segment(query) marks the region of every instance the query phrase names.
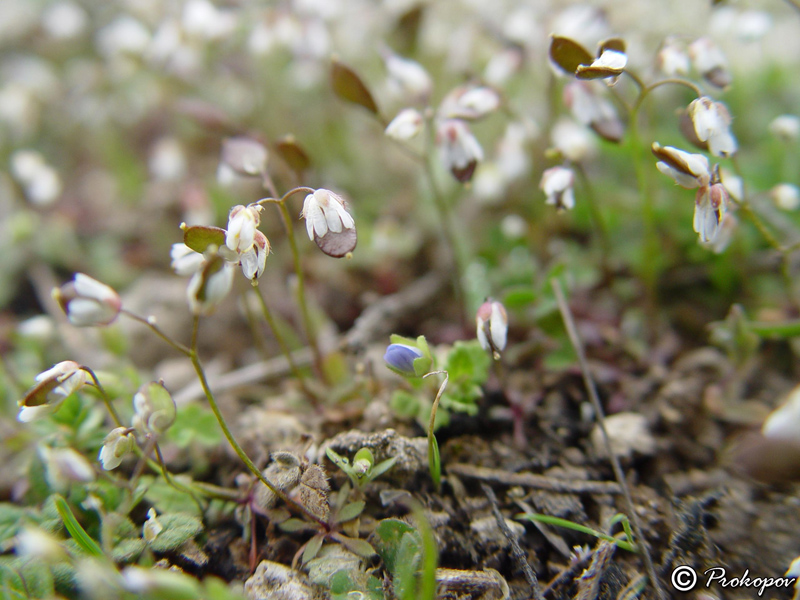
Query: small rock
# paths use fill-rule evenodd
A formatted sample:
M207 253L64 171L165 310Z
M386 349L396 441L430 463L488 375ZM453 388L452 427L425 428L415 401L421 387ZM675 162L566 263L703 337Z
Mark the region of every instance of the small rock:
M250 600L328 600L329 596L323 589L312 585L304 574L278 563L264 560L258 566L255 573L245 582L244 588L246 597Z
M605 424L613 454L621 458L631 458L634 452L646 456L654 454L656 450L656 442L649 429L646 417L642 414L630 412L622 412L605 418ZM605 444L600 426L596 424L591 435L591 439L596 455L603 457L607 456Z

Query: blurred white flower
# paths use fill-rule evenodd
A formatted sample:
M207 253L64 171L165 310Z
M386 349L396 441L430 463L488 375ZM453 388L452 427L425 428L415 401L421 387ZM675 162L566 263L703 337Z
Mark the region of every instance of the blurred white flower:
M797 140L800 135L800 117L788 114L777 116L768 126L770 133L782 141L787 142L793 142Z
M148 162L149 170L154 179L161 181L174 181L179 180L185 175L187 168L187 158L179 141L173 137L162 137L151 147Z
M39 453L45 466L46 479L53 490L63 492L73 483L86 483L95 480L95 473L93 467L82 455L72 448L51 448L47 446L40 446Z
M202 254L196 252L183 243L174 243L171 248L171 267L175 273L181 276L190 276L197 272L201 267L205 260Z
M33 205L46 206L51 204L60 196L62 189L61 179L56 171L46 163L44 158L39 152L32 150L17 150L11 157L11 172L24 189L27 198Z
M184 31L189 35L198 37L208 40L217 40L232 34L237 26L237 16L232 10L221 10L207 0L190 0L183 6L182 23Z
M737 141L730 131L731 117L727 108L722 102L714 102L711 98L704 96L692 101L688 108L688 113L692 121L696 135L700 141L708 143L709 151L713 156L726 157L735 153L737 149Z
M470 181L478 163L484 159L483 150L465 122L457 119L449 119L438 122L436 142L441 160L446 169L451 172L456 179L463 183Z
M266 236L261 231L256 230L254 236L254 242L249 250L240 254L240 263L244 276L251 281L260 278L265 269L266 263L266 259L270 251L270 245Z
M193 274L187 287L187 298L190 308L195 315L207 315L212 313L228 294L232 286L234 270L233 265L218 254L205 258L199 269Z
M433 87L432 79L422 65L410 59L401 57L386 49L383 54L384 62L388 72L390 85L396 93L405 95L412 99L425 102L430 95Z
M701 242L705 243L716 241L723 215L727 209L728 195L722 183L716 183L708 187L701 187L696 194L695 207L693 222L694 231L698 233Z
M567 84L564 89L564 100L576 120L582 124L590 127L599 135L607 140L616 142L620 140L623 134L623 126L613 105L606 99L600 96L597 90L597 84L592 82L575 80Z
M423 118L420 112L415 109L407 108L400 111L385 129L385 134L390 137L399 141L407 141L412 139L421 131L423 124Z
M800 189L795 185L787 183L779 183L770 190L770 196L777 207L786 211L794 211L800 208Z
M110 287L82 273L76 273L73 281L53 290L53 297L59 304L72 324L79 327L101 326L108 325L116 319L122 307L122 303L118 293Z
M64 0L54 3L46 9L42 16L42 28L52 37L58 39L67 39L76 37L82 33L86 28L88 20L85 10L79 5L69 0Z
M88 375L79 364L73 361L62 361L51 368L37 375L35 379L36 383L19 402L20 410L16 419L21 422L29 422L56 411L65 399L83 387L86 383Z
M728 69L728 62L725 56L719 47L713 42L709 38L703 37L691 43L688 49L689 55L697 71L710 83L719 88L725 88L730 84L731 78Z
M104 470L112 470L119 466L125 456L132 452L135 442L130 429L125 427L117 427L110 432L105 438L98 455L98 459L101 463Z
M733 238L734 233L738 227L738 220L732 212L726 211L721 216L721 221L715 237L712 241L706 244L713 253L720 254L726 250Z
M442 101L437 112L440 119L476 119L486 116L499 108L500 104L500 97L497 91L487 86L458 86L446 95Z
M670 146L664 147L657 143L653 143L652 152L659 160L656 166L660 172L670 177L680 186L689 189L708 186L712 177L707 158L700 154L693 154Z
M587 128L577 123L570 119L560 119L554 126L551 132L551 137L553 145L563 156L572 162L581 162L595 153L595 139Z
M540 183L540 189L546 194L546 204L555 206L558 210L571 209L575 206L575 201L573 188L574 182L574 174L571 169L561 166L555 166L544 171Z
M260 206L249 206L237 205L232 208L229 214L229 218L226 233L226 246L231 250L241 253L247 252L252 248L254 241L255 233L260 222Z
M523 54L520 48L512 46L504 49L492 55L485 68L483 74L485 81L491 85L499 87L507 83L512 76L519 72L522 67L523 61Z
M96 35L96 43L101 54L108 57L112 57L121 54L128 54L139 56L145 53L151 40L151 35L149 31L140 21L129 15L122 15L98 31Z
M666 77L686 76L689 72L691 65L689 56L685 48L676 37L671 36L665 39L657 55L657 67Z
M57 539L39 527L25 525L22 529L16 536L14 547L16 554L24 560L41 561L48 563L64 560L69 558L66 550Z
M796 442L800 441L800 385L792 389L783 403L770 413L762 425L762 432L767 438L792 442Z

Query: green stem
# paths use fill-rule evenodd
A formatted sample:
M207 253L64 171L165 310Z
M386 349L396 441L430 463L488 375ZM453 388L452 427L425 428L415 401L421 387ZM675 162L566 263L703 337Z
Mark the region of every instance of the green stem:
M120 427L123 425L120 417L113 405L109 396L99 381L96 375L92 369L86 366L82 366L79 368L89 374L92 379L95 386L99 392L114 422L116 427Z
M218 423L231 447L252 474L259 480L271 491L286 504L293 507L305 515L309 519L314 521L327 530L328 524L291 498L266 478L262 472L250 459L234 437L223 416L212 392L208 384L205 372L197 354L195 345L200 317L195 316L192 335L193 345L190 351L190 359L200 382L210 407L216 418Z
M449 380L449 373L443 369L424 374L423 379L436 374L444 374L444 379L438 389L435 399L432 406L428 432L428 438L429 468L433 481L437 488L440 486L441 478L441 464L439 455L438 444L434 434L434 429L436 416L440 400Z
M634 544L596 530L589 527L560 518L552 516L535 513L521 513L517 518L524 518L531 521L536 521L566 528L591 535L598 538L614 544L623 549L636 554L638 550Z
M155 317L144 318L124 308L122 308L121 312L130 318L143 324L156 334L160 338L179 352L187 356L191 354L190 349L184 345L174 340L161 330L156 323Z

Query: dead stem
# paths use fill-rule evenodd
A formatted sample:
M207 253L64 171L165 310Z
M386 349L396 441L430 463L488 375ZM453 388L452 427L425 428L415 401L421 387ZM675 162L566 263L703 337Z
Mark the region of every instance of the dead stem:
M605 424L605 414L593 379L591 375L585 353L559 280L553 278L551 282L568 335L578 358L579 364L588 394L597 417L597 421L601 431L605 449L624 497L629 517L640 546L648 575L658 598L665 599L666 597L662 589L656 573L636 510L623 472L617 456L614 454Z

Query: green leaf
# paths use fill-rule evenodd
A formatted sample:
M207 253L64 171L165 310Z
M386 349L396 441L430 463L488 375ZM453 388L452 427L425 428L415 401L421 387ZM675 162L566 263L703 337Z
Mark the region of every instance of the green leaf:
M317 534L308 541L304 550L301 560L302 564L306 564L316 556L322 546L325 536L324 534Z
M387 569L391 573L395 572L400 554L400 547L403 536L407 535L415 536L417 531L409 524L398 519L390 518L380 521L375 530L377 537L375 544L375 549L383 561ZM403 559L408 559L408 556L404 556Z
M390 402L391 408L398 416L408 418L413 418L418 415L420 408L420 400L413 394L404 390L395 390L392 395Z
M27 515L27 511L20 507L7 503L0 503L0 545L7 540L13 537L18 533L21 522Z
M487 381L491 360L489 354L482 348L477 340L456 341L447 356L446 363L444 369L448 372L451 384L466 380L481 385Z
M365 503L362 499L358 501L352 502L344 506L337 512L336 519L337 523L344 523L354 519L359 516L365 507Z
M353 461L367 461L371 468L374 463L374 456L369 448L361 448L354 456Z
M64 498L60 494L55 494L54 499L55 505L68 532L84 552L94 556L103 556L103 551L97 542L89 536L77 520Z
M527 308L534 303L537 298L537 293L531 286L523 286L509 290L503 297L503 305L508 309L520 309Z
M364 558L370 558L376 555L374 548L367 541L348 537L340 533L336 533L331 537L333 537L348 550L353 553Z
M144 550L146 546L145 541L141 538L127 538L117 543L113 549L111 555L115 563L123 563L123 564L135 562Z
M192 514L184 513L159 514L158 520L164 528L162 530L150 544L151 549L156 552L167 552L178 548L197 535L203 530L203 525L201 520Z
M372 468L369 473L369 480L371 481L375 479L390 469L397 461L399 457L395 456L385 460L379 463Z
M168 432L168 439L174 441L179 448L187 448L193 441L204 447L217 446L223 439L216 419L211 411L198 403L193 403L181 407L177 414L175 422Z
M225 246L226 233L225 229L211 226L189 226L184 231L184 244L193 250L200 253L204 253L211 244L220 247Z
M568 38L557 36L552 36L549 51L550 60L568 74L574 75L580 65L590 65L594 60L592 55L582 46L576 42Z
M156 508L158 512L166 514L179 512L200 515L201 510L188 494L171 486L162 479L155 479L149 476L144 476L141 478L143 485L146 481L146 487L144 491L144 497Z
M279 524L279 528L283 531L290 533L312 530L316 527L307 521L296 518L289 518Z
M371 93L367 87L356 73L348 67L335 60L331 64L331 81L334 93L341 98L345 100L361 106L365 108L370 112L377 116L379 111Z

